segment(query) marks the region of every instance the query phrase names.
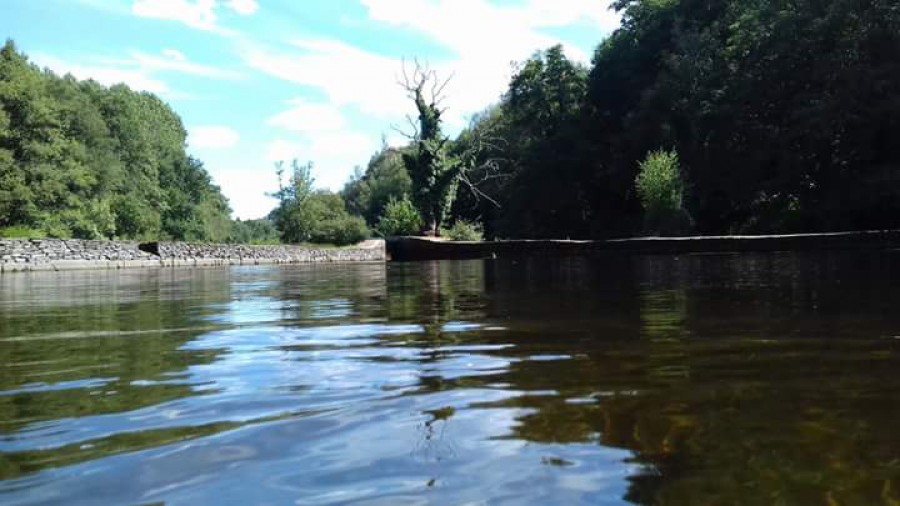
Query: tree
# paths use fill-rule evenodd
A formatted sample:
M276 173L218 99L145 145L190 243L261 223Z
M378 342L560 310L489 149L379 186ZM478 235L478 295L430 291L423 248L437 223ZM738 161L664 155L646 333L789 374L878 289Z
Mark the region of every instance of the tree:
M444 111L440 107L443 91L450 79L440 81L436 72L416 63L411 75L404 69L401 84L415 104L418 114L418 122L408 117L413 133L407 135L413 142L412 149L403 154L403 161L412 183L412 200L425 221L429 234L440 235L441 227L449 212L457 191L462 166L459 160L448 153L449 138L445 137L441 129L441 116Z
M231 234L227 240L228 243L249 244L274 244L280 242L279 236L279 232L272 220L268 219L244 220L237 219L232 224Z
M502 101L474 118L453 144L450 151L463 161L464 177L460 179L475 190L471 198L463 197L455 209L456 216L483 222L488 236L522 237L585 237L590 234L592 215L587 200L592 183L582 122L582 110L586 88L586 69L567 58L559 45L536 53L527 61L517 66Z
M88 238L107 238L221 240L228 236L230 227L228 203L199 161L190 159L185 152L186 133L176 112L153 94L136 92L123 85L105 87L93 81L80 81L71 76L62 77L29 63L26 56L18 52L10 40L0 50L0 229L15 227L28 235Z
M363 219L358 216L353 216L348 213L343 200L340 195L323 190L319 190L312 193L304 204L304 212L309 218L312 225L307 234L308 242L340 245L346 245L358 243L368 237L369 231Z
M312 161L302 166L296 159L291 162L291 171L285 183L284 178L284 164L281 160L275 164L279 182L279 190L271 195L278 199L279 205L273 212L274 223L280 232L282 241L289 243L298 243L310 240L310 232L313 226L313 219L308 210L306 202L313 193L314 180L311 173L312 169Z
M900 151L890 139L900 134L900 105L894 98L900 90L900 62L892 56L900 52L900 16L893 1L815 3L809 0L737 2L622 0L616 4L623 14L623 26L598 48L590 78L589 104L594 131L602 133L598 158L619 181L628 181L635 159L658 145L674 146L690 171L684 174L692 190L685 205L692 209L699 230L706 233L816 231L900 226Z
M408 199L412 192L412 183L403 161L403 149L392 148L385 145L370 160L364 173L358 173L346 184L341 193L350 212L363 217L370 226L376 226L389 201Z
M311 173L313 167L312 162L302 165L295 159L291 163L291 173L285 183L284 178L284 163L279 161L276 165L279 181L279 190L272 195L279 199L279 205L272 213L273 220L281 235L281 240L286 243L295 243L308 242L341 245L356 243L364 239L369 235L364 219L349 214L341 196L327 191L314 191L314 179Z

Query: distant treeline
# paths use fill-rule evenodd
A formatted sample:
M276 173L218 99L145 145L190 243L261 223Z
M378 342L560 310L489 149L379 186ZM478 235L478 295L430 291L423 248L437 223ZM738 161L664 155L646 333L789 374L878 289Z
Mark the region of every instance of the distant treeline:
M470 167L465 181L477 183L478 192L460 185L450 219L482 222L488 236L512 237L593 238L667 231L648 226L648 207L636 185L642 161L662 175L676 167L680 179L659 190L688 216L677 225L701 233L809 232L900 227L900 8L895 0L756 0L618 0L614 6L622 13L623 26L600 44L588 69L567 58L559 46L540 52L519 66L501 101L473 119L470 125L446 150ZM384 149L343 191L349 207L375 225L388 202L411 192L398 150Z
M121 84L107 88L94 81L80 81L70 76L61 77L32 65L9 40L0 51L0 232L9 235L35 235L61 237L201 240L224 241L232 234L229 205L200 162L185 153L186 132L179 117L165 103L150 93L136 92Z

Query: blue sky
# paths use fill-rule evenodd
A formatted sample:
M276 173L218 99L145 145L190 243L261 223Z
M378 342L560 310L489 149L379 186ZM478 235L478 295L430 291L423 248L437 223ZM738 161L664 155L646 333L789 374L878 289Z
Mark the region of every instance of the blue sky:
M392 146L404 140L391 126L402 126L412 106L397 83L402 58L425 61L442 76L454 75L447 89L447 131L455 134L471 116L497 100L509 81L512 61L522 61L535 51L562 42L571 58L587 62L596 44L619 25L618 15L610 11L606 0L4 0L0 28L37 64L84 79L89 77L108 85L120 82L160 95L181 116L189 133L188 152L202 160L229 200L236 216L245 219L263 217L275 203L264 194L278 187L272 162L295 158L314 161L317 186L338 190L358 166L364 166L385 139Z

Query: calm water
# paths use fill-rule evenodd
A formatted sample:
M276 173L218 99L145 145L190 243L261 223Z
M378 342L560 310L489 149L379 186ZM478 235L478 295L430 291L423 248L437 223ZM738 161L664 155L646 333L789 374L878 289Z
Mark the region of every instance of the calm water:
M900 252L860 254L647 257L213 269L21 274L0 277L0 504L663 504L668 505L771 504L871 505L900 503Z

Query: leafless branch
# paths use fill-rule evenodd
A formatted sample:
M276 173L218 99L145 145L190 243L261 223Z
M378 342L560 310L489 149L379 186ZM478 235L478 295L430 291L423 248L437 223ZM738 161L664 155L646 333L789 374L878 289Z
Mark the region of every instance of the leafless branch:
M430 68L427 62L423 64L416 58L413 59L413 68L408 70L406 58L401 59L401 73L397 78L397 83L407 92L409 97L413 99L418 97L427 98L433 107L437 107L444 99L443 93L446 87L455 75L453 74L443 80L440 79L437 71ZM423 97L423 92L429 83L430 96Z
M415 134L411 135L410 134L399 127L395 125L391 125L391 129L406 138L412 141L416 139L417 137Z
M397 77L397 82L402 88L408 92L410 98L415 98L416 95L421 93L430 78L430 72L427 65L424 66L414 57L414 66L411 72L407 69L406 58L401 59L401 75Z
M472 194L475 198L476 202L482 198L488 201L496 207L501 209L501 205L494 199L479 188L477 184L474 183L470 180L466 171L463 171L460 176L460 181L464 183L468 187Z
M431 102L434 107L438 107L443 101L445 97L443 93L446 87L454 77L455 73L451 73L447 78L441 81L435 71L432 71L431 75L432 79L431 94Z

